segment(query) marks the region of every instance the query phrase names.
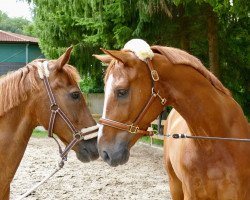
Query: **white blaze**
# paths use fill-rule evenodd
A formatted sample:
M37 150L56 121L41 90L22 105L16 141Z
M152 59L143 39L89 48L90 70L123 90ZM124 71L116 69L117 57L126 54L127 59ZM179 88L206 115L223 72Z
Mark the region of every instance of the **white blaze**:
M104 102L103 111L102 118L104 118L105 120L106 116L107 108L107 104L111 95L113 85L113 81L114 79L112 73L111 76L110 74L106 83L105 90L105 95ZM99 139L102 135L103 125L101 125L100 124L98 133L98 137Z

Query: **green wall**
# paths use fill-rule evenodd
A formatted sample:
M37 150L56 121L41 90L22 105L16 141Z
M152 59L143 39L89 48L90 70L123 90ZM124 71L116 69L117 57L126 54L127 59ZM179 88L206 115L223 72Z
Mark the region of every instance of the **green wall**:
M27 44L14 44L10 43L8 44L0 43L0 63L3 62L26 62L26 46ZM28 63L29 62L39 57L44 57L42 54L40 49L38 45L36 44L28 44Z
M28 62L30 62L38 58L44 58L44 55L42 54L38 44L27 44L9 43L0 43L0 75L6 74L7 72L16 70L26 65L26 49L28 49Z

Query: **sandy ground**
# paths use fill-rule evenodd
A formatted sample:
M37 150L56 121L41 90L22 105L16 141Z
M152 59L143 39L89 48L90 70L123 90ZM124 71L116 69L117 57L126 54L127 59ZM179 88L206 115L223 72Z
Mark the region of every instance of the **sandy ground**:
M25 199L30 200L103 200L170 200L169 188L166 173L163 166L163 150L160 148L155 148L138 142L131 151L131 157L127 164L114 168L109 166L100 159L96 161L88 163L81 163L75 156L75 152L70 152L68 160L65 164L64 168L57 173L28 197ZM23 159L19 167L11 186L11 200L14 200L49 174L55 169L59 158L56 145L53 139L45 138L31 138Z

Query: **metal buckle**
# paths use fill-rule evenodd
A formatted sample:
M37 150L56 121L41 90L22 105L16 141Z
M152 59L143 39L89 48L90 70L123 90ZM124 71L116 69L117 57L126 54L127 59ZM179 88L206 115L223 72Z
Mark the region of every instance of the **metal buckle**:
M154 81L158 81L159 80L159 76L156 70L152 70L151 73L152 78Z
M136 134L139 129L139 127L138 126L134 126L132 123L130 126L129 124L129 132L133 134Z
M57 104L53 104L50 106L50 110L53 111L58 111L59 108Z
M159 93L159 90L156 95L160 98L162 106L163 105L165 105L167 101L166 99L161 97Z
M82 140L83 138L81 134L81 132L76 132L78 133L74 133L74 138L78 140Z

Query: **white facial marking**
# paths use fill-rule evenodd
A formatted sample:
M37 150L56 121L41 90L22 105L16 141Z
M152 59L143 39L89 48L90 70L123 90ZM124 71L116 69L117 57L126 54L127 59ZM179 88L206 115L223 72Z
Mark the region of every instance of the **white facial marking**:
M108 78L105 89L105 95L104 102L103 113L102 118L105 118L106 116L107 108L107 104L109 99L111 95L112 90L113 82L114 79L112 73Z
M102 118L104 118L105 120L107 109L107 104L111 95L113 84L114 79L112 73L108 78L107 83L106 81L105 91L105 95L104 102L103 111ZM103 125L100 125L99 128L98 135L98 139L102 136L103 130Z
M99 128L97 136L97 142L98 144L101 137L102 137L103 131L103 125L100 125Z

